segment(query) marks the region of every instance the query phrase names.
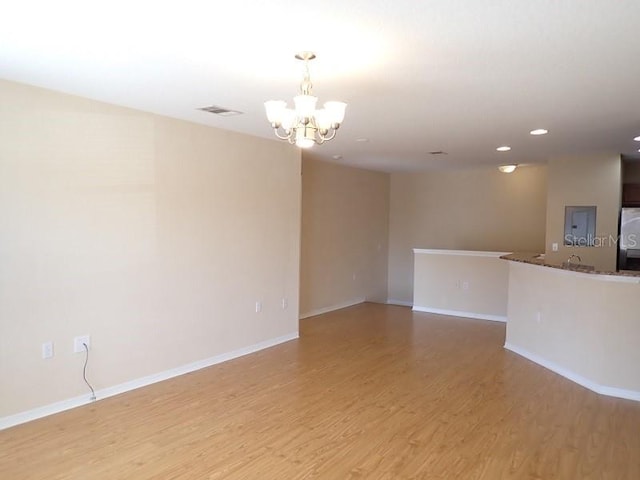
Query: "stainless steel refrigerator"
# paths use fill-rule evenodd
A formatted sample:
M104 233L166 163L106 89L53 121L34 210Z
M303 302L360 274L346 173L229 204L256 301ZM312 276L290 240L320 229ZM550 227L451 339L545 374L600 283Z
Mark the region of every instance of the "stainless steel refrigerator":
M618 265L618 270L640 270L640 208L623 208L621 212Z

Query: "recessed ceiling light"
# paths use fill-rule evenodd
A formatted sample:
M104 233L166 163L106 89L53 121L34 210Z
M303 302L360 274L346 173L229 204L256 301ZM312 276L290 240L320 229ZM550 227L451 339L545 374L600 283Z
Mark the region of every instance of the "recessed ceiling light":
M506 152L511 150L511 147L504 145L506 146L501 146L496 148L497 151L502 152Z
M356 142L364 143L369 142L369 139L367 138L358 138L357 137Z
M640 136L637 136L632 140L640 142Z
M530 134L533 135L544 135L548 133L548 130L544 129L537 129L530 131Z
M511 165L502 165L498 167L499 171L503 173L511 173L515 171L517 167L518 166L513 164Z

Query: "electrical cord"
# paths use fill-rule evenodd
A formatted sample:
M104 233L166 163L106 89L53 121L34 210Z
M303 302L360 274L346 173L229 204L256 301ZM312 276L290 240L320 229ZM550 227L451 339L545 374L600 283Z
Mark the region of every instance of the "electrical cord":
M84 381L90 389L91 391L91 400L94 401L96 400L95 390L89 382L86 375L86 371L88 363L89 357L89 349L86 343L82 343L85 349L85 360L83 370L83 377Z

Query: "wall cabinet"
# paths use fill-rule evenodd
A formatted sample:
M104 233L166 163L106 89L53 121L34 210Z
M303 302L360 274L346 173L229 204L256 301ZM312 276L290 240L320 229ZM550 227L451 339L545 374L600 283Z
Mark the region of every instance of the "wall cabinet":
M622 198L622 207L640 207L640 183L623 183Z

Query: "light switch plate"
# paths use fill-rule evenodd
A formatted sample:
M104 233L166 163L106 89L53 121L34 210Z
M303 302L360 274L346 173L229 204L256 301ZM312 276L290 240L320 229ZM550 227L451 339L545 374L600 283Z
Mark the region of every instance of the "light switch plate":
M42 358L45 359L49 359L53 358L54 354L54 349L53 342L49 341L42 344Z

